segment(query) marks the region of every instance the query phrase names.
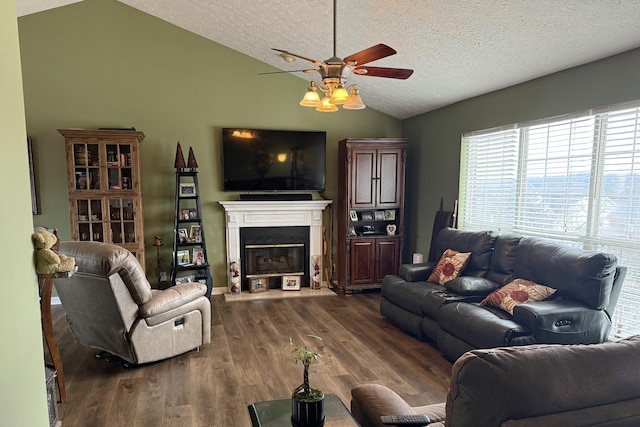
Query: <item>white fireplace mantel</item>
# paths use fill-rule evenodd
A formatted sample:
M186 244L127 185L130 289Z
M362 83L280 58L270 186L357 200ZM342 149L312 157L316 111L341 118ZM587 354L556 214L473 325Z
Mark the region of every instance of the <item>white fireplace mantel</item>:
M222 201L218 202L225 208L226 230L227 262L239 261L241 257L240 229L244 227L274 227L309 226L309 250L311 255L320 255L322 261L323 247L323 237L322 233L323 219L322 211L333 201L320 199L318 200L290 201Z

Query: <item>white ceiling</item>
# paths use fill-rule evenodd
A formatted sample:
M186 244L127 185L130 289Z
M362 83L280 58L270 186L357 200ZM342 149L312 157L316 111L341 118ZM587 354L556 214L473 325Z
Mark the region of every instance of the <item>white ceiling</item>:
M379 43L384 43L395 49L398 54L368 64L372 66L408 68L416 70L408 80L400 80L351 75L347 83L357 83L366 105L400 119L405 119L452 103L626 51L640 46L640 0L337 0L337 56L344 57ZM325 60L333 55L333 0L118 0L123 3L283 70L313 68L312 64L299 59L289 64L270 48L279 48L314 59ZM75 2L71 0L16 0L18 17ZM317 74L295 73L302 78L319 80ZM263 76L266 85L270 76Z

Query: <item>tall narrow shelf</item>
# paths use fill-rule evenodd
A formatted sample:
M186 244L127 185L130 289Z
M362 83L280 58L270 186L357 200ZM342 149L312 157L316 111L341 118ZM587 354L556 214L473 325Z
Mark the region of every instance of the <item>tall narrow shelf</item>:
M133 130L57 129L65 137L71 230L71 239L81 241L96 241L116 244L129 250L135 255L144 269L145 259L142 201L142 191L140 177L140 144L145 136L143 132Z
M171 274L171 283L175 284L183 280L194 280L206 283L207 289L206 297L210 297L213 284L208 260L204 228L202 217L202 210L196 166L187 168L177 162L175 203L176 209L174 223L173 260ZM193 154L190 149L190 163ZM178 157L182 158L181 151ZM192 161L195 165L195 156ZM177 150L181 150L179 144Z
M401 263L404 239L404 199L407 140L402 138L356 139L351 138L339 141L338 241L338 274L337 285L347 293L358 290L379 288L383 277L388 274L396 274Z

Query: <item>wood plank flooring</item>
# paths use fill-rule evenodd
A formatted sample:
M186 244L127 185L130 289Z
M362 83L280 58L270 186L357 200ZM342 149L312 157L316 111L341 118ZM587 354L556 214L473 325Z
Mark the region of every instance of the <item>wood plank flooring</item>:
M364 383L376 383L388 385L414 406L445 401L451 365L433 346L410 337L389 324L379 313L380 292L371 292L349 296L225 303L220 295L212 297L212 343L201 348L200 352L191 352L168 360L124 370L119 363L94 359L95 350L75 344L67 325L62 306L55 306L53 311L55 332L59 343L67 387L67 402L58 404L63 427L82 426L142 426L146 427L171 426L251 426L246 405L259 401L288 398L294 388L302 382L302 366L294 364L288 346L289 336L297 343L307 343L323 356L311 366L310 381L313 387L338 395L349 408L351 387ZM321 336L322 342L309 338L308 334Z

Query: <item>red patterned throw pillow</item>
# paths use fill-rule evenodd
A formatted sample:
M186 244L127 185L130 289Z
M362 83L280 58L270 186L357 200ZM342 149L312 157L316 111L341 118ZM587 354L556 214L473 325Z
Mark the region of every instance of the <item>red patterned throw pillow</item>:
M529 302L542 301L555 293L557 290L534 282L522 279L515 279L515 280L491 293L481 303L481 305L489 305L501 308L513 315L513 311L516 305Z
M448 281L454 279L459 276L466 266L470 259L471 253L463 253L455 251L451 249L447 249L444 253L432 272L427 281L438 283L442 285Z

